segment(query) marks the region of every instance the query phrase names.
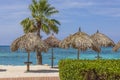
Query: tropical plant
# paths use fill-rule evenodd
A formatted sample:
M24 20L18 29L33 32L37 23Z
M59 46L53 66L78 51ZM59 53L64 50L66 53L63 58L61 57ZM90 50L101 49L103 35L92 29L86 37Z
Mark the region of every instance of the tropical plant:
M41 36L40 32L42 31L46 33L47 34L49 34L51 31L55 33L58 33L59 29L58 27L60 24L60 22L55 19L51 19L53 18L50 16L55 15L53 14L60 12L54 8L56 7L51 6L48 2L47 0L32 0L32 4L29 5L29 8L31 13L31 17L26 18L22 21L21 22L22 27L23 25L23 29L25 33L32 32L38 33L36 34L40 37ZM38 52L37 50L37 62L38 64L42 64L42 57L41 52Z
M79 60L67 59L63 59L65 60L60 60L59 63L59 74L60 80L120 80L120 63L119 65L120 59L114 60L116 59L107 60L103 59L93 60Z

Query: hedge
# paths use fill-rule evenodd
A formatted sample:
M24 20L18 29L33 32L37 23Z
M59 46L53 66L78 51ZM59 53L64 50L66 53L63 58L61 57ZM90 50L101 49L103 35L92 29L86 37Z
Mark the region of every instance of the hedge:
M101 60L103 59L99 60L74 60L69 59L65 60L60 60L59 63L59 72L60 80L120 80L120 59L118 60Z

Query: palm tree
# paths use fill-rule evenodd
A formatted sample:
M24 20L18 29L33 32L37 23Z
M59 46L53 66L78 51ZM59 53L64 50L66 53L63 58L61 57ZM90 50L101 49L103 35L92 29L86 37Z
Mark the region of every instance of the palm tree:
M38 0L40 1L36 0L32 0L32 4L30 4L29 8L31 12L31 16L29 19L29 17L25 19L22 21L21 22L21 26L22 24L25 33L32 32L38 33L36 34L40 37L41 36L40 33L42 31L46 33L47 34L49 34L51 31L55 33L58 33L59 29L58 30L58 25L60 25L59 21L55 20L57 19L53 19L50 17L56 13L58 13L58 10L55 9L55 7L53 7L49 4L47 0ZM42 57L41 52L38 52L37 50L37 64L42 64Z

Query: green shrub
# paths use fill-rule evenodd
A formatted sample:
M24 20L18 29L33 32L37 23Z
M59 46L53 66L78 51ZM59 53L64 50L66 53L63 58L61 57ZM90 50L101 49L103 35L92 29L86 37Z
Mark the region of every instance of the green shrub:
M120 80L120 60L101 60L103 59L99 60L74 60L68 59L66 60L61 60L59 63L59 72L60 80Z

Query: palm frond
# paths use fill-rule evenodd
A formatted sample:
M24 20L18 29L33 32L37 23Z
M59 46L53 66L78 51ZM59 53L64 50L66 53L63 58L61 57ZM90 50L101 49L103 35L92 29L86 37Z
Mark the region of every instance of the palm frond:
M45 12L45 15L48 16L52 16L54 14L59 13L59 11L55 9L56 8L51 6L47 8Z
M43 32L45 32L47 34L51 33L50 32L48 25L44 24L42 24L42 28L41 26Z
M31 32L35 32L37 29L37 28L34 24L34 20L29 20L31 19L28 18L24 19L22 22L21 20L21 25L22 25L25 33Z
M25 33L32 32L36 31L36 32L40 31L40 29L47 34L48 34L52 31L53 32L58 33L59 29L58 31L58 25L60 25L60 22L54 19L50 19L50 17L54 14L60 12L54 8L56 7L51 6L48 2L48 0L32 0L32 4L29 5L29 8L31 12L32 18L33 19L27 18L21 22L21 24L23 27Z
M57 25L52 25L51 27L50 25L50 30L57 34L58 34L59 30L59 29Z
M59 21L55 19L51 19L51 21L52 21L56 24L61 25Z

